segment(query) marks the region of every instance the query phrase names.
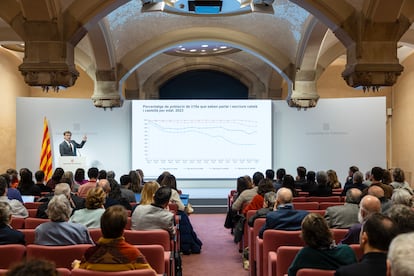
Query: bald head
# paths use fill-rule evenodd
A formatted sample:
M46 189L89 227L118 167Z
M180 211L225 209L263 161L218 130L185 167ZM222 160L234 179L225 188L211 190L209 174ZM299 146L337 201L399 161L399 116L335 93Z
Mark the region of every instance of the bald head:
M347 203L351 203L358 204L360 202L360 198L362 193L359 189L355 188L351 188L346 192L346 196L345 201Z
M101 187L102 188L104 192L108 194L111 190L111 187L109 181L106 179L100 179L97 184L97 187Z
M370 195L374 196L378 198L383 198L385 195L384 191L380 186L376 185L371 185L368 189L368 195Z
M360 204L361 214L364 217L362 218L366 218L369 215L375 213L380 213L381 211L381 204L380 200L376 197L371 195L367 195L363 197Z
M293 198L293 195L291 190L287 188L281 187L277 192L277 203L275 204L284 204L291 203Z
M69 184L65 183L60 183L55 186L54 195L58 195L62 194L68 197L70 196L71 190Z

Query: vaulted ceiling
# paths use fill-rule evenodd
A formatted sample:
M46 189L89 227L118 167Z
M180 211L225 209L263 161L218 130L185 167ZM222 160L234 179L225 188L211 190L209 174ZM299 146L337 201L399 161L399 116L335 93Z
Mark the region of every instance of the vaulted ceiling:
M26 82L32 85L74 85L77 77L76 65L83 69L95 82L95 90L92 98L96 106L121 106L123 98L158 98L158 87L165 81L181 73L196 69L212 69L236 76L248 87L250 98L281 98L283 87L288 87L291 106L313 106L317 101L316 82L326 67L343 54L347 56L347 64L343 74L345 81L351 86L376 87L382 85L392 85L403 69L400 63L405 56L411 53L414 42L414 33L411 27L414 17L414 0L274 0L271 7L257 1L245 1L251 8L233 13L209 14L179 13L168 8L172 1L157 1L143 5L140 0L1 0L0 5L0 43L18 50L19 44L24 43L24 56L19 70L24 74ZM225 45L229 50L217 54L213 50L202 52L200 47L207 44ZM178 46L192 48L192 52L175 53Z

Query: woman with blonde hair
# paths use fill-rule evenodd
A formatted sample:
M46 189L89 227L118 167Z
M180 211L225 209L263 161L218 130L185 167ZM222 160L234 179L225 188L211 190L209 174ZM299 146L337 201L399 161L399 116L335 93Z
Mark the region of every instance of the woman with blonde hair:
M85 203L85 208L75 211L68 221L78 223L85 225L88 228L100 228L100 219L102 215L105 211L104 207L106 196L106 194L101 187L96 187L89 190L87 196Z
M155 193L158 189L160 186L158 182L154 181L149 181L144 184L141 192L141 196L140 205L148 205L153 203L153 198Z
M341 188L341 184L338 179L337 174L335 170L334 170L331 169L326 172L328 176L328 186L329 186L333 189Z

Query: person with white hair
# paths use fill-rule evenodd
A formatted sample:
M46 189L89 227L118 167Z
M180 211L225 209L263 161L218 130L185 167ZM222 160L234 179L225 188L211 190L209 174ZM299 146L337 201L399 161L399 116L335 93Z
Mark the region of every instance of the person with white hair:
M413 263L414 255L414 231L409 233L401 234L394 238L390 245L387 257L387 275L394 276L410 276L414 275L414 267Z
M72 208L68 199L63 193L59 195L55 195L50 201L46 213L51 221L43 223L35 228L35 244L44 245L64 245L87 244L94 244L89 234L88 230L84 225L77 223L72 223L68 222L72 212Z

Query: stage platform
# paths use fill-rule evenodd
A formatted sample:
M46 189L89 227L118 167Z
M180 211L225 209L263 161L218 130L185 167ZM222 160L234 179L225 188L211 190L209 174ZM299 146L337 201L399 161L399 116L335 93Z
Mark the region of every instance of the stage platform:
M227 213L227 197L231 189L225 188L226 189L216 188L181 188L183 194L189 194L189 201L194 209L195 213Z

